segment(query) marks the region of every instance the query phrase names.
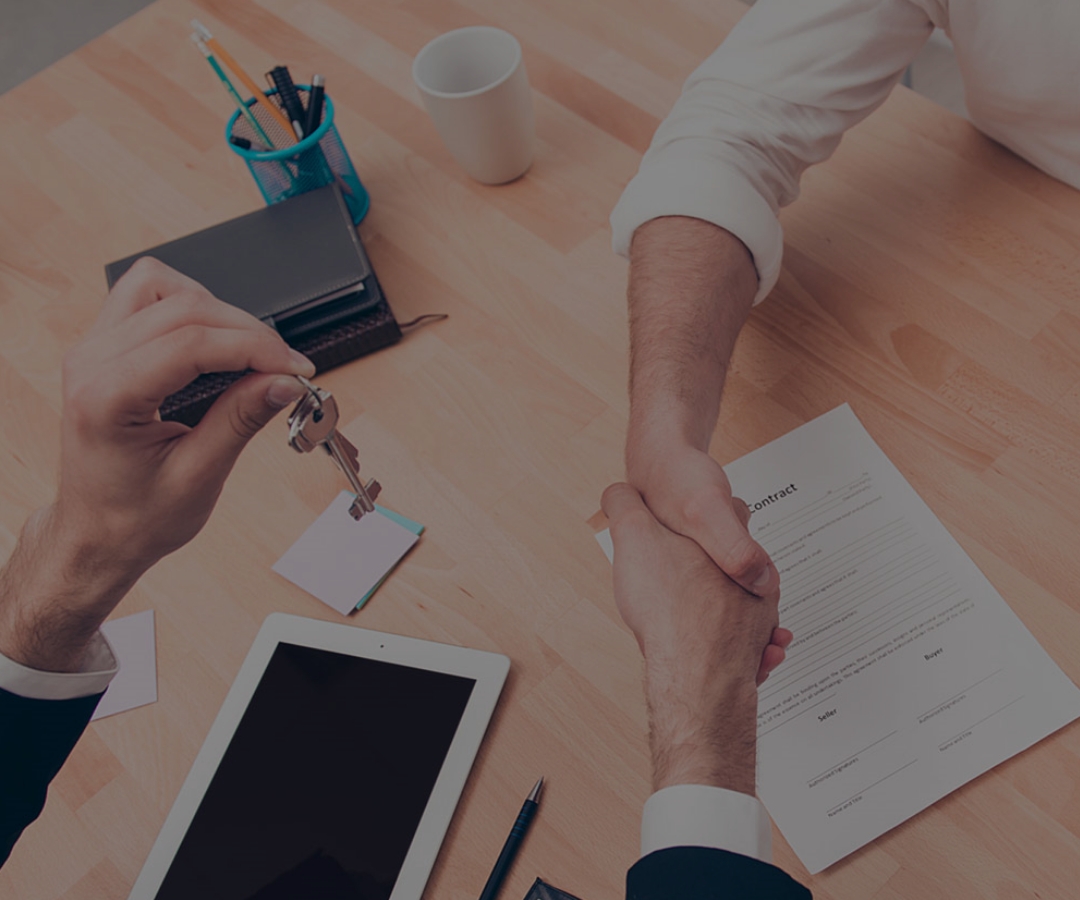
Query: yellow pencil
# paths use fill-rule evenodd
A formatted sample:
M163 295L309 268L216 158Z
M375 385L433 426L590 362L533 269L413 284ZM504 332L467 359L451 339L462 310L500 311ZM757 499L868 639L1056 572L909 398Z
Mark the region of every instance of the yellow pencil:
M281 126L287 135L294 136L294 131L292 125L281 110L270 101L263 92L213 36L211 32L201 23L197 19L193 19L191 25L203 41L214 53L236 76L253 95L258 102L268 111Z

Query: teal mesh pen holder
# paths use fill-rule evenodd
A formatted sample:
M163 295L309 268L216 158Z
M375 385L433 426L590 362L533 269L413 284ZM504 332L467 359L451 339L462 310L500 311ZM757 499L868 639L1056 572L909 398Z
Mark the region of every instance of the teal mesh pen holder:
M262 138L238 110L227 122L226 137L231 149L244 160L268 205L338 182L355 224L359 224L369 210L370 198L359 178L334 124L334 106L329 96L325 96L322 123L308 136L298 142L293 134L288 134L273 116L253 98L248 101L248 107L276 149L268 150ZM306 108L308 100L308 86L297 85L297 91ZM234 137L251 143L251 149L246 149L231 143ZM268 97L276 96L276 88L265 92Z

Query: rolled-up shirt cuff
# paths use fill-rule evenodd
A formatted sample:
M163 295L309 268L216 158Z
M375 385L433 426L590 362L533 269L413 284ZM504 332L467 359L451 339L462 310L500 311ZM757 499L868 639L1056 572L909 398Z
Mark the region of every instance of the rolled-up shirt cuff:
M120 669L114 652L105 636L100 631L92 638L79 672L48 672L27 667L0 654L0 689L28 699L53 700L68 700L102 693Z
M713 848L740 854L765 862L771 862L771 822L760 801L753 796L717 787L693 784L669 786L653 794L645 804L642 821L641 846L642 858L658 850L679 846L692 846Z
M615 252L628 257L633 232L647 221L664 216L684 216L707 221L732 233L744 243L752 255L759 279L759 286L753 302L758 303L771 291L779 278L783 248L783 231L775 211L744 174L728 164L694 154L676 154L668 149L662 157L644 162L639 172L625 189L611 215L612 241Z

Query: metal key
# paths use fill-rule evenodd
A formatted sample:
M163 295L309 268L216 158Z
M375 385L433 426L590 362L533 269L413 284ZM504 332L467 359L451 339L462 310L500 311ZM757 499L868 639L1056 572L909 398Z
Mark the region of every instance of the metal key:
M338 407L331 393L318 387L303 377L298 378L309 391L297 404L288 418L289 432L289 445L298 452L306 453L321 445L342 470L349 482L355 497L349 511L353 518L358 520L365 514L375 510L374 502L381 490L379 483L371 478L365 485L359 478L358 450L336 428L339 418Z

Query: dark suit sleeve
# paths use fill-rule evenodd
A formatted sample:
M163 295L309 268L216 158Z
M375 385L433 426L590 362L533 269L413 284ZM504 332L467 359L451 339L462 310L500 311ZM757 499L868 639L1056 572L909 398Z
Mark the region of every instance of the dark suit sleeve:
M698 847L675 847L653 852L639 861L628 871L626 900L812 900L810 891L777 867L739 854L717 849Z
M59 770L86 727L102 694L69 700L38 700L25 698L0 689L0 867L6 861L14 844L26 826L36 819L44 806L48 785Z

